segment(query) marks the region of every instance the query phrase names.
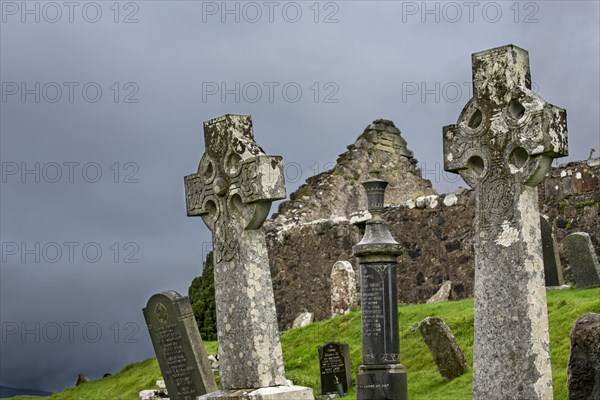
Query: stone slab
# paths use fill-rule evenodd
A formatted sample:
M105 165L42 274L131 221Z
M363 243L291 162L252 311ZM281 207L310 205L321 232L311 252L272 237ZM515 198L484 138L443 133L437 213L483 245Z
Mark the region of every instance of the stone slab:
M463 374L469 369L463 353L460 348L455 338L447 324L439 318L433 317L426 317L419 325L419 330L430 351L440 373L445 380L451 380Z
M541 216L540 219L541 236L543 259L544 264L545 284L547 287L562 286L564 283L562 268L558 251L558 247L555 240L550 223L545 218Z
M600 400L600 314L587 314L576 321L570 334L571 348L568 366L568 400Z
M356 275L352 266L348 261L338 261L333 265L330 277L331 281L331 315L333 316L347 314L356 303L357 298L356 283Z
M198 397L196 400L314 400L314 397L312 389L298 386L276 386L272 387L266 387L257 389L218 391Z
M582 232L569 234L563 241L563 247L568 261L577 287L582 289L587 288L600 287L600 264L596 255L589 234Z
M314 318L314 314L309 312L301 312L296 318L293 323L292 328L301 328L306 326L313 322Z
M427 300L426 304L448 301L452 288L452 281L447 280L443 282L439 290L431 297Z
M143 311L153 345L169 396L171 400L191 400L200 395L217 390L216 384L188 297L173 291L164 291L151 297Z

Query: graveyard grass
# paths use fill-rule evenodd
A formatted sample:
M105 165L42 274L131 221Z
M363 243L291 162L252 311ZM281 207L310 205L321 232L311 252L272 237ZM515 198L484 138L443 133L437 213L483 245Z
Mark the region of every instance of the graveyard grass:
M449 382L445 382L439 374L427 347L423 341L417 328L418 323L427 316L435 316L441 318L449 325L466 357L468 364L472 366L473 324L473 299L433 304L401 305L399 309L401 358L408 374L409 396L410 400L463 400L471 398L471 371ZM313 387L316 395L320 394L320 386L317 347L329 341L338 341L350 344L353 379L361 362L360 313L356 311L350 314L311 324L305 328L290 330L282 335L282 339L287 378L293 380L295 384ZM567 400L567 366L570 345L569 334L575 320L587 313L600 313L600 288L596 289L548 291L548 299L554 396L555 400ZM140 390L153 388L161 375L155 358L127 366L117 374L51 395L50 400L137 400L137 395ZM207 342L206 347L208 353L216 353L216 342ZM354 400L356 393L354 387L344 398ZM22 396L14 398L20 400L35 400L41 397Z

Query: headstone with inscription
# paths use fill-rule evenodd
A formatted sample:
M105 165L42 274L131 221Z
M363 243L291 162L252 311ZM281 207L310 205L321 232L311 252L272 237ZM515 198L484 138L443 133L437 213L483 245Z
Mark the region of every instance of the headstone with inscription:
M318 348L319 356L319 361L321 380L321 391L322 395L338 393L338 389L337 385L341 384L345 394L352 386L352 372L350 358L350 349L348 344L336 342L330 342Z
M353 247L353 255L358 258L360 266L362 348L362 363L356 378L357 400L406 400L408 397L406 372L400 361L397 294L397 279L396 275L397 257L402 254L401 246L394 240L381 216L384 206L385 189L388 183L376 177L378 173L374 172L374 178L363 183L367 196L368 209L372 217L366 222L365 233L361 241Z
M296 386L286 386L286 381L263 224L269 212L272 201L285 198L285 190L282 157L267 155L254 139L251 116L229 114L204 123L205 150L196 173L185 177L187 216L200 216L213 233L215 293L217 313L221 391L206 395L201 399L223 399L227 398L246 399L313 399L312 389Z
M445 170L457 173L474 189L476 200L474 247L475 251L473 400L523 399L534 400L551 400L553 396L547 308L543 266L537 186L544 178L554 158L567 155L567 132L566 111L548 103L532 90L528 52L513 44L473 54L472 60L473 97L464 107L456 125L445 126L443 130Z
M545 285L549 287L563 286L564 282L561 264L557 245L553 234L551 225L542 215L540 218L541 238L543 257L545 281Z
M173 291L165 291L151 296L143 311L160 368L171 400L195 400L197 396L216 391L217 387L208 361L207 356L188 297Z
M584 232L577 232L569 235L563 240L563 247L577 288L591 288L600 286L600 264L594 250L594 247L588 234Z
M332 316L347 314L356 303L357 294L356 287L356 275L352 266L348 261L338 261L333 266L330 278L331 278L331 310Z

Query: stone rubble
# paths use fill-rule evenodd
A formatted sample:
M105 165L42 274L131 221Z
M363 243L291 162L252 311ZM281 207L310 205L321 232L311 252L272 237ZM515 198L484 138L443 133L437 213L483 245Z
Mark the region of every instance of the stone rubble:
M449 299L451 293L452 285L452 281L448 280L443 282L439 290L430 298L425 302L428 304L446 301Z
M292 328L301 328L306 326L313 322L314 316L314 314L309 312L304 312L300 314L299 314L294 321Z

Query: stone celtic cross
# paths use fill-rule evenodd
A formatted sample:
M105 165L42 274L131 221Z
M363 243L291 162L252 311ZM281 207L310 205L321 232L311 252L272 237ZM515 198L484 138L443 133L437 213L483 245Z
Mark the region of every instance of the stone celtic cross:
M566 111L548 103L532 91L528 52L516 46L510 45L472 54L473 97L465 106L456 124L443 128L445 170L459 174L475 191L477 201L475 223L475 327L473 385L473 399L488 400L512 398L548 400L553 398L549 346L548 322L539 219L537 187L550 167L554 158L567 155L567 136Z
M226 115L206 122L204 128L206 151L201 159L197 173L185 177L187 216L200 216L212 232L215 255L215 281L221 384L223 390L258 388L286 384L266 245L262 225L270 209L271 202L285 197L282 157L268 156L254 141L251 116L235 115Z

